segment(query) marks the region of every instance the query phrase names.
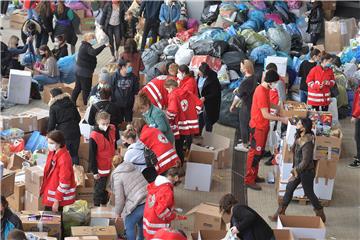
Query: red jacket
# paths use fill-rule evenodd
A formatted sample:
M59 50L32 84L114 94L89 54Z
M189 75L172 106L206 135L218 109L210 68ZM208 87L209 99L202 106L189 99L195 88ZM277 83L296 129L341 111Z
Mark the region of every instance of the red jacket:
M181 79L180 83L179 87L192 93L196 96L198 96L198 90L197 81L192 77L186 76L182 81Z
M354 97L352 113L352 116L355 118L360 118L360 85L355 92Z
M152 150L157 157L158 161L157 165L155 167L159 175L160 174L166 171L177 164L180 160L173 146L162 132L156 128L149 127L148 125L145 125L142 130L140 136L140 141L147 147Z
M328 106L331 101L331 95L330 90L335 84L335 79L333 71L330 67L325 69L319 65L312 68L309 73L307 77L306 82L308 86L308 104L312 106ZM321 88L319 87L324 86Z
M36 8L37 4L40 1L38 0L22 0L24 9L29 10L27 9L32 9Z
M152 103L154 105L161 109L166 109L167 105L167 101L168 93L164 86L164 84L166 80L174 78L175 77L165 75L161 75L151 80L151 81L141 90L145 92Z
M168 228L164 228L160 230L156 232L157 233L153 236L152 240L186 240L188 239L181 234L181 233L174 229Z
M181 135L183 136L195 134L199 134L199 128L198 115L202 108L203 104L201 100L195 95L188 91L186 91L181 88L177 88L168 95L168 108L166 113L169 120L170 125L173 131L175 137L177 138Z
M76 186L72 164L72 160L70 155L65 146L56 152L49 152L44 170L44 174L43 181L40 192L40 196L42 196L42 202L44 206L52 206L56 198L59 202L59 206L64 206L69 205L75 202Z
M96 158L97 162L98 173L101 177L105 177L110 175L111 168L112 164L112 160L115 154L115 143L116 139L115 134L116 129L114 125L110 124L109 127L110 128L109 133L109 140L101 133L94 131L91 132L90 137L91 138L96 142L97 148Z
M151 183L147 186L148 194L146 200L143 219L143 227L144 235L145 239L153 239L153 237L157 231L163 228L169 228L171 221L175 219L176 215L174 208L174 198L173 185L165 176L158 175L155 181Z

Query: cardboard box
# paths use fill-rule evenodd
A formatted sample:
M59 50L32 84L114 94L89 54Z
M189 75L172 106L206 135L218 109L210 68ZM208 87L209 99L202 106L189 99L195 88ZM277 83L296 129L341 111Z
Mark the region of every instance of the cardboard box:
M25 210L28 211L37 211L44 210L44 207L42 203L42 197L39 197L39 195L35 195L30 192L26 190L25 192ZM26 189L26 187L24 188Z
M85 140L84 137L81 137L80 142L78 153L80 159L83 159L87 161L89 160L89 144L88 140ZM87 172L87 170L84 165L85 172L86 170Z
M120 234L124 233L125 229L122 220L115 222L116 216L114 207L108 206L110 207L96 207L91 209L91 219L90 226L115 226L117 233Z
M64 91L63 92L68 94L71 96L73 90L75 86L75 83L70 84L60 83L55 83L57 84L53 84L45 85L43 90L43 94L42 98L44 103L48 104L51 98L50 90L54 88L60 88ZM82 93L80 93L77 100L76 105L79 106L83 106Z
M332 161L323 160L319 160L315 162L317 162L316 169L316 173L315 177L318 178L322 178L333 179L336 177L337 163L338 162Z
M328 52L338 52L343 50L343 48L350 45L350 39L351 39L355 37L357 32L357 27L355 18L343 19L339 20L338 18L333 18L333 19L329 21L325 21L325 50Z
M211 152L191 151L189 159L186 163L186 171L184 188L190 190L206 191L209 192L211 188L212 176L213 166L212 166L214 159L214 154Z
M73 237L93 236L97 236L99 239L100 240L116 240L117 238L117 234L116 230L114 226L100 227L101 226L95 227L97 226L93 227L88 226L84 227L71 227L71 233Z
M196 152L209 152L213 153L214 157L213 157L215 161L213 163L215 167L220 169L223 168L227 168L231 167L230 143L230 139L226 137L217 134L204 131L203 135L203 139L201 142L201 146L193 144L191 146L191 151ZM214 148L212 151L205 146L209 146Z
M47 232L49 237L55 237L60 240L61 230L61 216L53 213L52 212L32 211L24 211L19 215L20 219L22 222L24 231L27 232Z
M26 236L30 239L37 238L35 237L43 239L44 238L48 237L48 233L46 232L25 232Z
M24 210L25 208L25 184L24 182L20 182L20 183L15 182L14 187L14 194L13 194L7 198L7 200L11 209L16 212L19 212Z
M284 139L283 144L283 146L281 150L282 152L282 161L285 163L293 163L293 157L294 159L293 152L291 149L289 149L288 145Z
M18 128L24 131L25 132L30 132L38 130L37 118L35 115L27 114L21 114L21 115L1 116L0 117L0 129L4 129L3 130L11 128Z
M269 63L273 63L277 65L278 73L281 77L285 77L286 75L287 67L287 63L288 59L286 57L268 56L265 60L264 69Z
M289 229L273 229L274 234L275 238L275 240L294 240L294 236L293 235Z
M29 110L23 113L26 114L30 114L36 116L37 120L37 129L42 135L46 135L47 131L48 122L49 118L49 110L44 109L40 108L33 108Z
M31 86L32 76L30 71L26 71L11 69L10 71L7 97L7 101L18 104L29 104L30 94L30 90Z
M317 178L315 178L314 181L314 191L318 198L320 199L327 200L331 200L334 187L334 183L335 179Z
M284 108L280 109L280 114L281 116L290 117L290 118L293 117L306 118L307 116L307 105L304 103L293 101L285 101L284 106Z
M85 11L83 10L75 10L75 12L78 16L80 19L80 20L85 17Z
M191 233L192 240L217 240L225 238L225 237L227 233L226 231L208 230L201 230L195 233Z
M83 187L77 187L76 190L76 199L79 200L86 200L88 203L90 208L93 204L93 198L94 186L95 182L94 181L93 174L91 173L87 173L86 176L85 182L85 186Z
M43 168L42 168L38 166L32 166L34 167L26 168L25 170L25 174L26 190L36 196L40 196L40 189L43 179Z
M205 230L226 230L226 226L221 214L220 215L219 207L218 205L211 203L202 203L190 210L186 215L193 215L195 224L194 225L194 231Z
M297 216L279 215L277 223L277 229L289 229L292 233L295 239L300 239L304 238L309 239L325 239L326 235L326 230L325 226L320 217L316 216Z
M96 236L85 236L81 237L66 237L65 240L98 240L100 239Z
M15 176L15 172L7 169L3 169L1 181L1 186L0 191L2 196L7 197L13 194L14 192Z
M23 158L17 154L12 154L7 165L7 169L12 170L18 170L22 168L22 165L24 161L25 161L27 160Z
M315 142L314 159L316 160L320 160L339 161L340 159L341 149L342 137L342 133L340 138L336 137L316 136L315 138Z

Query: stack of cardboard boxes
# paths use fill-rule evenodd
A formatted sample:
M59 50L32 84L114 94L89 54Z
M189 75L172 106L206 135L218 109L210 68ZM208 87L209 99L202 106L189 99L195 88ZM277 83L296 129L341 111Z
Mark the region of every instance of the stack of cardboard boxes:
M43 179L43 173L44 169L41 167L37 166L33 166L25 169L25 183L26 181L25 190L25 210L30 211L34 211L43 210L44 208L42 204L42 199L40 196L40 190Z
M325 50L328 52L336 53L342 51L344 47L350 46L350 39L354 38L356 36L357 32L357 27L355 18L344 19L334 18L329 21L325 21Z

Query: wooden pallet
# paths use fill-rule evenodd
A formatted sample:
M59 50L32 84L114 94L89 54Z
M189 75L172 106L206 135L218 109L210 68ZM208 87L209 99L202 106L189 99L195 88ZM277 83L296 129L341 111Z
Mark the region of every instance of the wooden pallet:
M310 201L307 197L300 198L302 197L293 197L292 201L296 201L301 205L306 205L311 202ZM320 202L323 207L327 207L330 205L330 201L332 200L327 200L319 199ZM278 198L278 202L282 201L282 198L284 197L279 196Z

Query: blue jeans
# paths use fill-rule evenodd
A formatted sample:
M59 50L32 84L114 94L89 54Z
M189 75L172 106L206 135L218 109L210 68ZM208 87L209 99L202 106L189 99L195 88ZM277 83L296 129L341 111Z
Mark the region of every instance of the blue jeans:
M307 103L307 97L308 93L306 91L300 90L299 91L300 97L300 101L304 103Z
M50 84L54 84L59 82L60 80L61 79L57 76L58 77L52 77L45 75L35 75L33 78L34 81L35 79L35 83L36 81L39 87L39 90L42 90L44 85Z
M27 10L27 19L33 19L37 20L38 18L38 16L35 10L35 9L30 8L30 9Z
M143 217L145 204L143 204L136 207L131 214L127 215L125 219L125 224L126 238L129 240L142 240L144 239L143 232ZM138 230L137 238L135 238L136 236L135 227L137 224L137 232Z

